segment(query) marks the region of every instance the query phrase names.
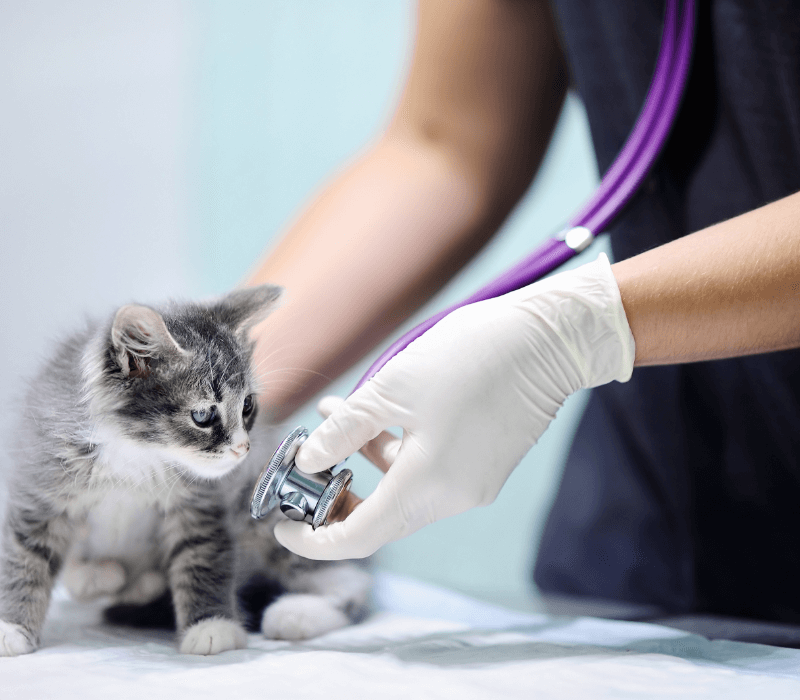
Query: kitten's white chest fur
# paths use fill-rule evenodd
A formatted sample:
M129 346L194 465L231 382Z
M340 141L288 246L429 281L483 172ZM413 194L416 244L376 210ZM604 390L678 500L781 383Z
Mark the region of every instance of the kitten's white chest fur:
M162 555L159 547L164 511L151 499L137 492L120 488L108 490L95 498L76 529L74 543L63 572L64 584L76 600L89 600L103 596L111 596L118 602L143 604L159 596L166 587L166 578L159 572Z
M157 537L163 518L163 511L151 500L137 493L120 489L116 489L107 492L87 513L79 532L82 553L86 559L100 559L115 558L123 560L149 558L152 550L157 549Z
M176 469L165 462L159 452L121 437L100 432L91 474L92 487L79 494L70 501L67 511L77 526L72 558L84 561L117 560L131 570L154 566L158 560L159 550L158 539L166 508L175 489L183 488Z
M96 430L95 437L96 446L92 475L92 490L103 492L120 490L137 494L143 502L157 503L165 508L174 489L182 487L180 469L165 451L146 444L140 443L120 435L111 428L101 426Z

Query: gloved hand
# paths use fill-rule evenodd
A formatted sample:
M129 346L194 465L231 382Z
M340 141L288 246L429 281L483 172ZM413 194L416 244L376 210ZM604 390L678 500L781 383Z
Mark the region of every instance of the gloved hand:
M595 262L561 273L506 295L457 309L392 359L370 380L337 407L298 450L295 463L302 472L314 472L329 468L380 435L373 447L388 470L373 493L344 520L314 530L306 523L283 520L276 525L275 534L281 544L300 555L316 559L360 558L370 555L386 543L402 538L437 520L493 501L512 471L545 430L567 397L578 389L631 378L635 346L608 258L603 254ZM381 433L391 425L403 428L401 440Z

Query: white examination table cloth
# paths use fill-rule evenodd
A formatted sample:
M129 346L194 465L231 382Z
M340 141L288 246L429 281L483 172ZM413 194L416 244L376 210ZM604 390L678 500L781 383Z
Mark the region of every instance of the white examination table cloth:
M43 648L30 656L0 659L0 699L179 700L192 698L371 699L593 698L785 698L800 699L800 651L748 643L716 641L657 625L584 618L562 618L518 613L481 603L448 591L387 574L377 576L376 603L379 611L364 623L305 643L273 642L252 633L248 649L209 657L178 655L171 633L133 630L101 624L99 609L73 603L60 591L56 591L43 637Z

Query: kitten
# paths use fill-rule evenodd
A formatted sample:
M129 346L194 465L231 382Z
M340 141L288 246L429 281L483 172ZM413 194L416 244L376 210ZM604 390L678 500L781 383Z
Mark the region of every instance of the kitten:
M94 324L64 340L31 384L19 428L16 466L9 478L9 497L0 550L0 657L35 651L56 577L63 568L65 584L77 599L107 598L136 612L170 597L182 653L213 654L246 646L246 635L236 601L237 588L266 600L268 592L279 595L264 611L260 629L272 638L302 639L346 625L364 612L371 577L355 565L311 562L285 551L271 535L276 515L257 522L249 517L248 502L256 477L277 442L258 421L248 331L272 310L282 290L270 285L234 292L210 304L172 304L158 310L140 305L123 306L104 324Z

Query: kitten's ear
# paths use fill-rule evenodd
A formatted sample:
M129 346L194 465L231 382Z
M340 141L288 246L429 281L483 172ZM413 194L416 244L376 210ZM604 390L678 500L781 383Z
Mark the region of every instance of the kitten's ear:
M182 355L186 352L181 348L169 332L161 315L151 308L139 305L125 305L117 311L111 329L111 341L116 353L116 358L124 377L144 378L150 373L150 358Z
M214 314L221 321L232 327L238 335L245 335L255 325L264 319L276 308L284 290L279 286L266 284L260 286L236 290L222 297L212 308Z

